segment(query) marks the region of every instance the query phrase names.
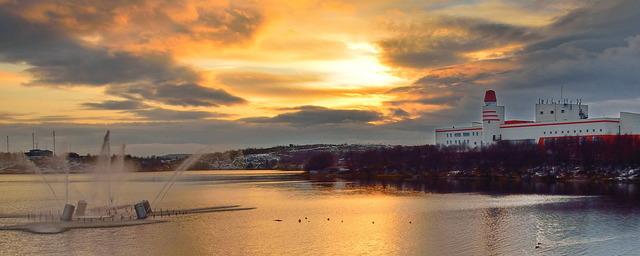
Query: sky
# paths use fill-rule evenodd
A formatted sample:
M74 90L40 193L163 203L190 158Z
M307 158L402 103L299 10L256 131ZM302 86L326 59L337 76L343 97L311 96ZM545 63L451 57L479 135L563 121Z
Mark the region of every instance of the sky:
M52 148L51 131L56 130L57 149L96 154L104 132L111 129L113 144L126 144L128 153L143 155L221 150L294 144L327 143L395 144L414 145L434 143L434 128L477 121L484 90L495 89L500 103L507 106L507 119L533 119L533 107L538 98L560 98L560 88L564 88L564 95L590 105L591 116L617 116L620 111L640 112L640 1L607 1L580 0L552 1L466 0L398 1L384 0L354 1L328 0L264 1L122 0L22 1L0 0L0 135L9 136L11 152L32 148L32 132L36 132L38 148Z

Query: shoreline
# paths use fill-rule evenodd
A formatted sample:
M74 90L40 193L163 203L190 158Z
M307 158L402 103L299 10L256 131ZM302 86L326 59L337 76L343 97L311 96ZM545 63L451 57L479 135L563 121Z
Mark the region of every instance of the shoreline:
M421 175L399 174L377 174L355 173L314 173L305 172L304 174L308 179L324 180L331 179L360 180L399 182L420 182L443 181L486 181L509 182L526 182L549 183L556 183L560 182L571 183L586 183L627 184L640 184L640 179L635 177L630 178L595 176L563 176L559 177L551 175L543 176L520 176L498 175L475 176L469 175L449 175L449 173L442 175Z

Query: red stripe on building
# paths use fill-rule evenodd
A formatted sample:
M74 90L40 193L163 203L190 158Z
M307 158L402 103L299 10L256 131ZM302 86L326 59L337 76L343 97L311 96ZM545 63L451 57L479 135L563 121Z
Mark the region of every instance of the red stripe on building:
M496 111L494 110L484 110L483 113L496 113Z
M548 141L567 139L584 139L584 141L593 142L594 139L600 139L608 143L610 143L614 141L618 136L631 136L633 139L640 140L640 135L635 134L631 135L616 135L606 134L604 135L589 135L567 136L562 136L544 137L540 137L538 141L538 144L543 145Z
M496 114L483 114L482 117L498 117L498 115Z
M534 123L534 121L517 120L506 120L504 124L506 125L521 124L527 124Z
M592 120L594 121L574 122L554 123L540 123L523 125L509 126L501 126L501 128L518 128L524 127L545 126L553 126L560 125L579 124L600 123L618 123L621 121L611 120Z

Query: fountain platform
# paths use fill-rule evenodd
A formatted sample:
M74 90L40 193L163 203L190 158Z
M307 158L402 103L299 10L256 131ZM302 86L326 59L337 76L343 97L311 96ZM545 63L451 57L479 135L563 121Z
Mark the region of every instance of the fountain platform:
M152 211L146 219L139 219L132 215L116 215L94 216L76 216L70 221L61 221L58 215L17 214L1 214L0 218L25 218L29 220L36 220L33 222L23 223L5 226L0 226L0 231L4 230L11 231L21 231L39 234L52 234L61 233L69 230L76 229L109 228L154 224L168 222L168 217L177 217L186 215L221 212L251 210L255 207L240 207L240 205L227 205L225 206L217 206L197 208L179 209L160 209Z

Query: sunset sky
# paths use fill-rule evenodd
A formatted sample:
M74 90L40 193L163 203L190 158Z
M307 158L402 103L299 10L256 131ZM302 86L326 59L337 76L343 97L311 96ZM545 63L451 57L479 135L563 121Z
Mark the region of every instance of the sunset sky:
M50 148L50 132L55 129L60 143L70 150L82 153L96 153L102 133L112 129L114 143L126 143L130 153L141 155L192 152L208 145L214 150L306 143L352 143L419 144L433 143L433 128L478 120L483 90L496 89L500 103L506 105L508 119L532 119L534 105L538 98L558 98L561 85L569 98L580 98L591 107L591 116L616 116L619 111L640 111L640 1L510 1L506 0L400 1L373 0L369 1L153 1L149 0L45 1L0 1L0 134L4 152L4 136L10 136L12 150L25 150L31 147L31 132L36 130L40 148Z

